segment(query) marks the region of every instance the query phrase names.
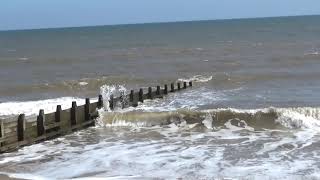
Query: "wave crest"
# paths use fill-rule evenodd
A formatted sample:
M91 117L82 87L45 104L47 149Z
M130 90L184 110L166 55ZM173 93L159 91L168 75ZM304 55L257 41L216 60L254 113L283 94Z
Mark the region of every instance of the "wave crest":
M207 82L212 80L213 76L197 75L194 76L190 78L184 78L178 79L178 81L187 82L193 81L194 82Z
M184 110L184 109L166 112L146 112L139 110L135 110L127 112L100 112L101 117L100 119L104 125L111 126L123 126L140 127L163 126L171 124L178 124L185 122L188 124L199 124L197 125L209 129L214 129L218 127L228 128L228 123L234 126L241 128L248 129L249 126L256 130L271 129L281 129L285 128L294 129L312 129L320 132L320 108L318 107L279 108L269 107L271 108L259 109L234 109L230 108L226 109L192 110Z

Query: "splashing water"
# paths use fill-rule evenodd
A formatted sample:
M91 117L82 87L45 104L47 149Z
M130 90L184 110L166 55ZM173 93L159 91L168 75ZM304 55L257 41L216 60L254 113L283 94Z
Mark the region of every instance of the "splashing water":
M127 100L125 95L127 94L127 88L126 90L125 85L114 85L110 86L108 85L104 85L100 87L100 92L103 98L103 102L104 110L109 112L112 111L109 106L110 95L115 95L113 96L119 95L120 97L124 97L121 100L120 104L125 103Z

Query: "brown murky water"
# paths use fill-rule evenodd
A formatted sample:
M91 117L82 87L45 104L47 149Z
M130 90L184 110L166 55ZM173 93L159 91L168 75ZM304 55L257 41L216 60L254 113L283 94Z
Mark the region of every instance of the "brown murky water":
M107 109L101 110L97 126L71 135L23 148L19 151L0 155L0 172L17 178L40 179L79 179L83 178L110 179L211 179L215 178L252 179L319 179L320 88L320 40L317 36L320 32L319 16L300 17L176 23L41 30L0 32L0 116L22 113L29 115L37 113L39 108L43 108L47 112L54 110L57 103L69 108L73 99L82 104L84 97L95 97L99 92L107 97L112 92L134 89L177 81L194 80L194 88L158 100L148 101L135 108L111 112Z

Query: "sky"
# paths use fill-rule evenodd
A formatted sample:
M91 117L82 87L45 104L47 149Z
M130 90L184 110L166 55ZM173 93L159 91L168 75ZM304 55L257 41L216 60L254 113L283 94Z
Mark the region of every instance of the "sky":
M181 21L243 18L266 17L281 16L304 15L311 15L320 14L320 0L0 0L0 30L23 29L35 29L42 28L65 27L89 26L100 25L127 24L143 23Z

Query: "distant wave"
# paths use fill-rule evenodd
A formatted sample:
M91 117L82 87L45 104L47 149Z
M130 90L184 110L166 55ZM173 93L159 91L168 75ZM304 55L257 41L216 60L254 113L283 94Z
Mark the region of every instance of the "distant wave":
M18 60L25 61L29 60L29 58L25 57L20 57L22 58L18 58Z
M318 51L312 50L314 51L311 51L304 53L305 56L312 55L310 56L314 55L315 56L320 55L320 52Z
M197 75L194 76L189 78L184 78L178 79L178 81L187 82L191 81L196 82L207 82L211 80L212 80L213 76Z

